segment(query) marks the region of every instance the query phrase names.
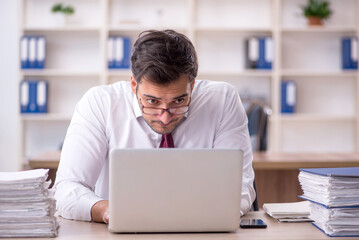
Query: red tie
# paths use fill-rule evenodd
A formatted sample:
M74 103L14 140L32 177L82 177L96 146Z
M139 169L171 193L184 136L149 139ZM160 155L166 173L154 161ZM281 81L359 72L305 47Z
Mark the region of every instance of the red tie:
M173 139L171 133L163 135L162 134L162 138L159 148L174 148L174 144Z

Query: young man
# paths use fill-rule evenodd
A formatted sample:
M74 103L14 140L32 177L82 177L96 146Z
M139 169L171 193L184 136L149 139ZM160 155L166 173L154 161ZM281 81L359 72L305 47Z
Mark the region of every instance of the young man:
M55 185L56 192L57 208L62 217L72 219L108 223L109 171L109 164L108 153L111 148L151 148L166 147L189 148L236 148L244 151L242 199L241 214L246 214L255 198L255 192L253 188L254 173L252 167L252 155L247 123L247 118L238 94L234 88L226 83L196 80L198 68L197 57L194 47L187 37L172 30L164 31L148 31L141 34L135 43L131 60L131 65L132 74L130 82L118 82L112 85L95 87L88 91L77 105L65 139Z

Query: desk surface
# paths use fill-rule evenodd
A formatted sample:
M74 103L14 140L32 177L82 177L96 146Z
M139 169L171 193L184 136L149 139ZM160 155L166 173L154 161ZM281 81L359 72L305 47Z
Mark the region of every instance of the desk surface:
M74 239L78 240L105 239L121 239L125 240L130 239L143 239L147 240L156 239L174 239L178 240L199 239L208 240L212 239L231 240L237 239L244 240L281 240L303 240L332 239L317 229L310 223L280 223L270 217L263 212L250 212L243 218L262 218L267 223L268 227L265 229L239 229L235 232L231 233L200 233L192 234L188 233L156 234L113 234L107 231L107 225L103 224L66 220L59 217L60 230L59 228L59 236L55 239ZM335 238L335 240L343 239L347 240L352 239L359 239L359 238Z
M359 153L273 153L259 152L254 154L254 158L253 165L254 169L259 170L272 169L281 170L297 170L300 168L334 167L359 167ZM45 168L56 169L58 165L60 158L60 151L54 151L52 152L47 152L38 156L36 156L29 160L29 164L31 168Z

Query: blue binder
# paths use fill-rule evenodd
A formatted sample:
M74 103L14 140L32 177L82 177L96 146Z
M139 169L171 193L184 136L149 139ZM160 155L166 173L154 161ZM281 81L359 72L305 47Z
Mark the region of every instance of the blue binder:
M41 69L45 68L46 54L46 41L45 37L41 36L23 36L20 41L20 52L21 68L24 69Z
M109 37L108 40L108 68L111 69L115 68L115 38L113 37Z
M36 61L35 68L42 69L46 68L45 67L46 51L46 42L45 37L41 36L37 36L39 37L36 37Z
M259 58L257 64L257 68L260 69L272 69L273 55L273 43L272 38L268 37L260 37L259 39L258 37L259 45Z
M256 69L259 58L259 45L258 40L256 37L252 37L247 39L246 38L245 45L246 56L245 63L247 69Z
M28 56L29 56L28 37L24 36L23 36L20 41L20 54L21 68L24 69L28 68L29 64L29 60Z
M111 69L129 69L130 67L130 56L131 42L129 37L128 37L113 36L109 38L109 44L108 49L109 47L108 55L109 53L108 62L108 67Z
M301 171L324 176L333 177L355 177L359 178L359 167L346 167L344 168L316 168L298 169Z
M358 69L358 39L355 37L346 37L342 38L342 69Z
M296 100L296 85L294 81L282 81L281 84L281 112L284 113L293 113L295 112Z
M37 67L36 57L37 51L37 38L35 37L28 37L28 41L29 55L28 54L29 61L28 59L29 66L28 64L27 68L32 69L36 69Z
M20 105L21 113L45 113L47 112L48 100L48 84L46 81L42 80L38 81L30 80L25 80L20 83Z

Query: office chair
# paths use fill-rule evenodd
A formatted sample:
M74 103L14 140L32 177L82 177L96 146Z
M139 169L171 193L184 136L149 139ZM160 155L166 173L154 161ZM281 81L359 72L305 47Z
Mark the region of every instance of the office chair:
M267 127L268 117L271 113L271 110L268 108L263 106L260 102L254 101L252 102L251 102L246 111L248 119L248 124L249 134L251 139L252 149L254 151L263 151L267 150Z
M258 196L257 192L255 179L254 178L253 185L254 189L256 193L256 197L251 207L251 210L249 211L259 211L258 200Z

